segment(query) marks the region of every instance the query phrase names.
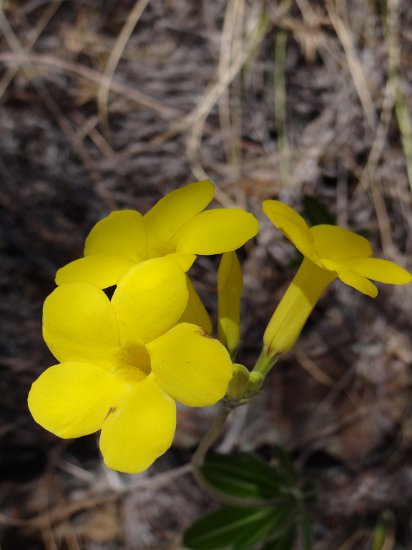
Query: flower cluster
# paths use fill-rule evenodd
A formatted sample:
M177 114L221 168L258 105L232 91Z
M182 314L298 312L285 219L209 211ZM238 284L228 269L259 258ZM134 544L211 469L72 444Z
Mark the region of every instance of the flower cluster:
M57 272L56 281L58 285L70 282L89 282L103 288L115 285L132 266L148 259L165 256L176 260L186 272L194 262L196 255L213 255L235 250L258 233L258 225L254 216L239 209L205 209L214 197L214 186L208 179L190 184L170 193L157 202L155 206L144 215L134 210L124 210L114 212L96 224L86 239L84 253L84 257L68 264Z
M28 401L31 413L39 424L62 438L78 437L101 430L100 447L105 463L111 468L130 473L144 470L171 446L176 426L176 401L195 407L212 405L224 397L233 372L230 355L221 342L208 336L212 329L209 317L186 273L198 254L217 254L235 250L257 233L258 227L255 217L239 209L204 210L214 196L214 186L208 181L194 183L168 194L143 216L138 211L126 210L114 212L96 224L86 239L84 256L59 270L56 277L58 287L45 301L43 312L43 334L45 342L60 363L47 369L32 385ZM110 301L102 289L117 285Z
M369 279L386 283L405 284L412 280L409 273L392 262L373 258L369 242L360 236L336 226L320 225L309 228L303 218L285 204L271 200L263 202L263 210L276 227L288 237L304 257L301 266L275 311L265 331L262 353L252 374L242 365L232 363L240 341L240 300L242 289L242 272L235 250L257 234L258 224L254 216L239 209L205 209L214 196L214 186L208 180L194 183L168 194L144 215L132 210L115 211L96 224L86 239L84 256L61 268L56 275L57 287L45 301L43 312L43 337L59 363L45 370L32 386L28 401L33 418L47 430L63 438L77 437L101 430L100 447L105 463L113 469L131 473L143 471L171 446L176 426L176 401L192 407L209 406L224 398L240 403L259 389L266 373L279 355L293 346L314 306L327 286L336 278L372 297L377 295L377 288ZM187 274L198 254L223 254L218 273L218 339L212 338L212 323ZM111 300L103 290L115 285Z

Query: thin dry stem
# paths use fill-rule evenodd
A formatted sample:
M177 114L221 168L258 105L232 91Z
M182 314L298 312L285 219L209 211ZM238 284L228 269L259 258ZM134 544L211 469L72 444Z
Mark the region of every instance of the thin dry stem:
M198 155L206 119L215 104L225 92L230 84L239 73L250 55L259 44L266 33L267 25L262 23L262 12L256 9L254 13L249 14L249 20L253 21L250 25L251 29L245 37L242 49L236 53L225 73L221 74L217 71L216 81L209 85L199 105L188 115L184 119L186 124L192 128L187 142L187 152L192 164L192 170L198 179L203 179L208 177L200 162ZM215 198L220 199L217 193ZM227 202L227 196L223 199Z
M27 44L25 48L26 53L30 52L45 29L61 5L64 0L57 0L46 7L44 15L33 30L30 36ZM18 72L19 68L12 68L7 70L0 82L0 101L1 101L8 87Z
M351 35L349 28L347 24L337 11L334 0L326 0L325 5L331 22L340 41L345 53L351 75L360 101L364 110L365 116L372 129L376 128L376 114L374 104L362 66L357 54Z
M108 99L110 88L110 84L114 76L118 64L123 54L125 48L133 31L140 19L150 0L138 0L129 14L125 23L121 31L111 52L104 71L103 76L97 94L97 103L101 122L104 127L108 128Z
M32 83L43 102L62 129L73 149L84 164L91 176L98 194L109 209L115 209L117 206L112 196L103 188L101 179L92 158L82 146L68 119L43 83L38 77L37 73L29 58L11 27L0 4L0 28L8 43L13 52L20 61L21 69L28 79Z

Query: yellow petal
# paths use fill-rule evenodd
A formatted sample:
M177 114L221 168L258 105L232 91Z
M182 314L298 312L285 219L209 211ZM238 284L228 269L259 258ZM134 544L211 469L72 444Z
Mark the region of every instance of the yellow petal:
M119 283L112 297L112 304L118 316L120 335L122 345L132 345L138 342L146 343L162 334L173 326L181 316L187 304L188 296L185 273L177 262L164 258L155 258L138 264L127 273Z
M393 262L382 259L371 258L352 260L344 263L360 274L366 277L376 281L388 284L402 285L410 283L412 280L412 275L407 271Z
M56 278L56 284L61 285L66 283L83 282L95 284L100 288L105 288L117 284L121 278L135 263L125 257L109 255L97 254L78 259L68 264L57 271Z
M71 283L60 286L51 293L45 301L43 309L43 337L52 352L59 361L87 362L102 364L107 364L111 362L113 356L117 353L119 345L119 333L117 319L111 304L104 292L95 286L88 283Z
M346 284L354 288L362 293L374 298L378 295L378 291L377 287L366 278L356 272L356 271L348 269L340 269L338 273L339 279Z
M193 218L203 210L209 203L212 199L214 194L214 186L208 179L203 181L195 182L186 186L171 192L157 202L154 207L145 214L144 221L147 231L149 249L157 251L157 255L163 255L174 251L175 249L173 240L176 233L187 221Z
M139 261L145 258L146 254L146 237L145 228L142 215L138 212L133 210L121 210L113 212L103 219L98 222L93 228L86 239L85 246L85 256L100 254L121 256L128 259L133 262Z
M251 214L239 209L215 209L202 212L184 225L178 233L176 239L176 247L178 251L190 252L196 254L202 254L206 255L217 254L237 249L250 239L256 235L258 231L258 224L256 218Z
M225 346L232 356L238 346L240 337L240 302L243 285L242 271L240 265L236 252L226 252L222 257L218 271L218 331L219 339Z
M213 330L213 327L211 319L201 299L187 275L187 285L189 296L185 310L179 320L180 323L183 322L194 324L203 328L207 334L212 334Z
M354 288L362 293L374 298L378 295L378 288L365 277L349 267L347 264L340 263L329 260L322 260L322 263L329 269L336 272L340 280L346 284Z
M107 418L103 425L100 440L100 447L106 465L113 469L128 473L137 473L146 469L160 456L166 452L172 443L176 425L176 411L175 402L161 390L154 380L153 376L149 376L142 382L132 386L128 394L124 395L113 412Z
M315 263L319 263L319 258L314 246L309 227L301 216L289 206L279 201L273 200L265 200L263 203L263 211L269 219L294 245L303 255Z
M268 355L274 357L289 350L296 342L309 316L323 292L336 277L336 273L320 268L309 260L304 259L297 273L283 296L272 317L264 333L264 343Z
M318 225L310 228L316 249L321 258L333 260L364 258L371 256L372 252L371 245L367 239L348 230L335 225Z
M164 257L166 258L175 261L182 267L183 271L187 272L191 267L196 259L196 256L193 254L182 252L173 252L175 253L168 254Z
M124 384L116 377L106 370L98 366L91 364L69 362L50 367L32 384L28 399L29 409L35 421L49 431L62 438L73 438L93 433L100 429L111 408L115 406L119 397L124 390Z
M206 335L202 328L188 323L183 323L176 326L163 335L149 343L147 347L151 358L152 371L159 385L170 395L175 399L188 406L206 406L214 404L222 398L225 394L232 375L232 364L228 352L220 342Z

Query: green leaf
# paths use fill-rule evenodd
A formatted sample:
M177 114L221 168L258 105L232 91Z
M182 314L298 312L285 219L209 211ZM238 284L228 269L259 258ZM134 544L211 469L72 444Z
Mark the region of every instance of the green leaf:
M384 510L380 515L376 526L373 533L372 550L381 550L387 546L387 540L392 538L396 529L395 522L395 517L394 513L390 510Z
M263 550L293 550L294 545L296 537L296 528L294 524L292 527L288 529L286 533L283 534L280 538L278 537L273 540L270 540L264 545Z
M303 485L302 489L301 490L304 501L306 505L310 506L316 504L318 495L317 496L317 492L316 487L314 483L310 481L306 481Z
M385 543L387 532L387 528L386 523L381 520L375 529L373 535L372 550L382 550L383 547Z
M272 509L272 516L259 526L255 526L253 530L251 529L246 533L242 533L238 538L234 540L232 547L233 550L247 550L255 548L257 543L264 540L268 537L272 539L278 539L288 531L290 524L293 520L294 515L290 507L283 507L281 508Z
M266 537L279 521L279 510L270 508L245 508L223 507L207 515L196 522L185 532L183 539L184 546L192 550L219 550L229 548L236 550L250 550L261 540Z
M305 508L301 508L301 531L303 546L304 550L312 550L313 546L312 522L310 517Z
M203 475L209 483L224 493L239 497L261 499L272 498L278 495L283 481L277 471L257 456L249 453L245 453L237 456L233 456L217 454L213 454L207 457L202 469Z
M320 200L315 197L305 194L303 197L303 213L310 223L310 225L329 224L335 225L336 221L335 217L334 217Z
M278 466L277 470L278 474L283 480L284 485L288 484L288 485L292 486L296 486L297 479L295 471L294 466L288 454L280 446L276 446L274 450L275 456L278 461Z

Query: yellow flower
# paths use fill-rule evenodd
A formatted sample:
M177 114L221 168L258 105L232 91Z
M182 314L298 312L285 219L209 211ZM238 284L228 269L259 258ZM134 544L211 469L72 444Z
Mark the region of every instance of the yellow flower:
M200 327L186 323L176 324L186 306L188 295L185 273L177 262L167 258L158 258L143 262L131 269L118 285L110 301L102 290L90 283L68 283L57 288L45 301L43 315L43 334L47 345L60 363L47 369L33 384L28 398L29 408L35 420L46 429L63 438L78 437L101 430L100 447L106 464L111 468L130 473L141 472L169 448L174 437L176 418L175 399L188 406L206 406L214 404L224 396L233 372L229 353L219 341L206 336Z
M275 311L264 334L264 342L267 355L276 356L291 348L297 339L309 315L326 287L336 278L369 296L376 297L378 291L376 287L369 279L379 282L400 285L412 282L412 276L405 270L392 262L372 257L372 251L369 241L363 237L340 227L331 225L320 225L309 227L303 218L287 205L275 200L263 201L263 210L270 220L295 246L305 257L296 275Z
M146 259L172 255L182 266L185 271L189 269L198 254L203 255L219 254L237 249L258 233L258 223L253 215L239 209L215 209L203 211L214 197L214 185L208 180L193 183L170 193L158 201L156 205L144 215L134 210L115 211L97 223L91 231L86 240L83 258L71 262L57 272L56 281L58 285L70 282L91 282L102 288L117 284L123 275L134 265Z
M236 252L233 251L223 254L218 271L218 332L219 340L225 345L232 357L236 354L240 338L240 305L241 295L243 288L243 281L241 267Z

